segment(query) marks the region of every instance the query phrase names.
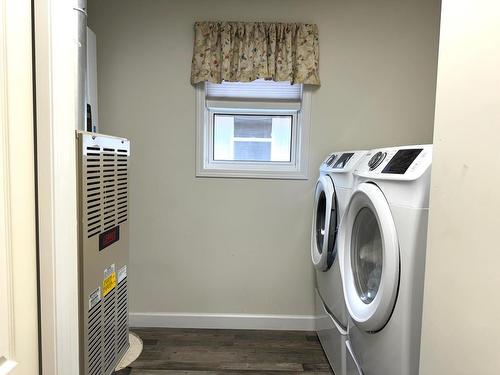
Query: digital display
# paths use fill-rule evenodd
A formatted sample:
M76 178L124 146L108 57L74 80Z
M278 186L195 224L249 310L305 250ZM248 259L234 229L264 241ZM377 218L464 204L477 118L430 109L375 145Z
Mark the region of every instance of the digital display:
M413 162L417 157L424 149L402 149L397 152L382 171L382 173L395 174L404 174Z
M333 153L325 162L326 165L331 166L331 165L335 159L336 157L335 153L334 155Z
M338 168L336 169L344 168L354 154L355 153L345 153L341 155L341 156L336 162L333 166L333 168Z
M104 232L99 235L99 251L100 251L118 241L119 239L119 226L110 229Z

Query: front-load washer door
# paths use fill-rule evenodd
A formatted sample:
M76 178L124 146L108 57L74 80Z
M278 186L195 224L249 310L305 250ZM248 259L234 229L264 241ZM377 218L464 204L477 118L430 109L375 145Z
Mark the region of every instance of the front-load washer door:
M345 299L349 313L358 327L369 332L377 331L383 328L391 316L396 300L399 285L400 257L397 233L389 205L383 193L374 183L362 183L354 191L348 206L339 235L339 244Z
M337 251L335 245L337 234L337 202L335 192L334 185L330 177L326 175L322 175L318 180L315 191L314 201L313 220L311 238L311 253L312 261L316 269L323 271L328 270L335 260Z

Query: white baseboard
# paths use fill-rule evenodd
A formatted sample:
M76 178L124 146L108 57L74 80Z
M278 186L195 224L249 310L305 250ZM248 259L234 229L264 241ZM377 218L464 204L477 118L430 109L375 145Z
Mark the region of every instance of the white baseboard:
M315 327L315 316L311 315L286 315L274 314L270 315L256 314L214 314L192 313L130 313L130 327L153 327L176 328L239 329L280 330L289 330L314 331Z

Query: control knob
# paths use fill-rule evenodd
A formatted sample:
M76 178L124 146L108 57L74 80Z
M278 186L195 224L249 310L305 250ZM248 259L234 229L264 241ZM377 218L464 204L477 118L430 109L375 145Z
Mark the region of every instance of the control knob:
M378 151L380 152L375 153L372 157L368 162L368 166L370 171L374 170L375 169L382 163L388 153L384 152Z

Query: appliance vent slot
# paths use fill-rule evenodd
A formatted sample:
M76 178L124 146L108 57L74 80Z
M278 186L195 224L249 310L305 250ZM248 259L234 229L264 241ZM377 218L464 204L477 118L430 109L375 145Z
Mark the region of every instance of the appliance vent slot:
M117 224L125 222L128 218L128 162L129 158L127 150L119 149L117 151Z
M103 180L104 200L103 198L104 208L103 221L104 231L109 229L115 226L116 218L116 164L115 149L109 148L103 148Z
M120 353L128 344L128 302L127 279L125 278L118 284L117 309L117 323L116 327L117 343L117 353Z
M87 235L89 238L101 232L101 206L102 202L101 193L101 183L100 179L102 162L101 157L101 150L100 146L86 146L86 153L84 173L85 182L84 187L85 192L84 209L86 213L86 221Z
M87 146L85 152L85 198L84 209L86 221L86 231L88 238L92 237L102 232L112 228L124 222L128 219L128 160L129 158L127 150L94 146Z
M87 334L88 346L87 354L88 358L88 375L96 375L101 374L102 370L102 302L98 302L88 313L88 336Z
M104 298L104 345L103 349L104 353L104 371L106 374L115 361L116 349L116 334L115 330L116 306L116 301L115 288L107 294Z

